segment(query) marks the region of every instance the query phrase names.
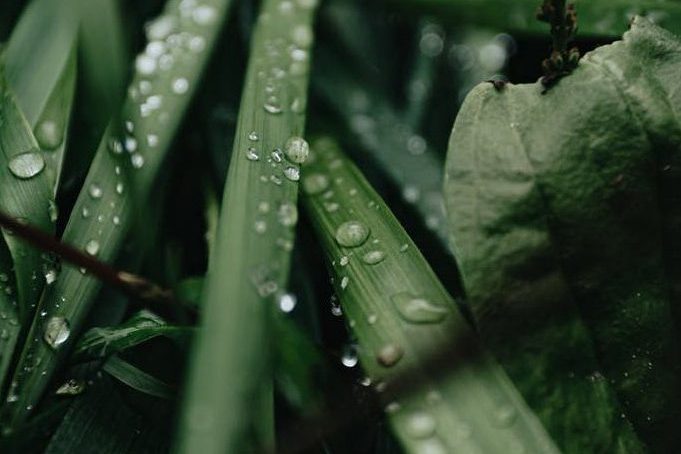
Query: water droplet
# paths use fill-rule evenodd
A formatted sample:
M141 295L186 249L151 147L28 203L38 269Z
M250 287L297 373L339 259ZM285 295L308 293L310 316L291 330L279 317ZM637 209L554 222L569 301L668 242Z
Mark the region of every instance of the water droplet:
M284 293L279 296L278 301L278 305L281 311L287 313L292 312L295 307L297 303L297 298L292 294L288 293Z
M187 79L185 78L177 78L173 80L172 85L172 89L173 93L180 95L187 93L187 92L189 88L189 83Z
M254 223L254 228L255 232L259 234L263 234L266 232L267 228L267 224L264 220L259 220Z
M339 245L345 247L357 247L363 244L369 236L370 232L369 228L359 221L348 221L340 225L336 231L335 238Z
M347 256L342 256L339 261L339 264L342 266L346 266L349 262L349 257Z
M358 357L355 345L349 345L344 348L343 353L341 359L341 363L346 367L350 368L355 367L358 363Z
M113 216L112 220L113 224L117 226L120 225L120 217L118 216Z
M289 166L284 169L283 173L285 177L291 181L298 181L300 178L300 172L298 167L293 166Z
M43 338L48 345L54 349L56 349L66 342L70 335L70 327L68 321L63 317L57 316L53 316L46 322Z
M313 33L311 27L304 25L298 25L293 28L291 35L291 39L293 43L302 48L307 48L312 44L313 38Z
M100 246L98 241L96 240L90 240L86 243L85 250L89 255L96 256L99 251Z
M162 15L147 24L145 28L147 36L149 40L162 40L169 36L177 27L177 20L175 17L168 15Z
M91 184L88 190L89 195L94 199L99 199L103 196L103 192L100 186L96 184Z
M444 443L438 438L433 437L428 439L423 440L416 444L415 454L448 454L450 451ZM466 452L472 454L478 454L480 451L474 451L467 448Z
M131 157L131 163L134 168L139 169L143 167L145 162L144 158L141 154L137 153L134 153Z
M84 382L74 379L70 379L58 388L55 393L56 395L67 396L73 396L81 394L84 390L85 386Z
M151 56L145 54L141 54L136 57L135 63L135 67L136 71L143 75L152 75L156 72L157 66L156 60Z
M502 427L507 427L513 424L516 418L516 412L513 406L509 405L503 405L498 408L494 411L495 422L497 426Z
M251 141L256 142L259 140L259 136L257 132L255 131L251 131L248 136L248 139Z
M376 358L379 363L380 364L385 367L391 367L397 363L404 355L404 351L399 345L393 344L387 344L380 349L376 354Z
M45 162L39 151L28 151L12 157L8 165L9 169L14 176L21 179L29 179L34 177L41 173L45 167Z
M416 296L408 292L402 292L397 294L393 295L391 299L401 317L405 320L412 323L436 323L442 321L447 315L448 309L440 305L434 304L425 297Z
M198 35L191 38L188 43L189 50L195 53L197 53L202 52L205 48L205 40L202 36L198 36Z
M369 265L373 265L377 264L381 262L385 259L386 255L382 250L372 250L363 255L362 259L364 263Z
M216 18L216 12L214 7L207 5L201 5L194 8L192 15L193 20L200 25L207 25L213 22Z
M406 252L409 248L409 244L408 243L404 243L400 248L400 252L402 253Z
M394 414L398 412L401 408L401 405L397 402L390 402L384 409L387 414Z
M264 107L265 111L271 114L280 114L283 110L277 97L275 96L270 96L266 101L263 107Z
M47 285L50 285L56 281L58 274L57 270L53 268L52 268L45 270L44 277L45 277L45 281Z
M54 121L46 120L39 123L35 129L34 133L39 145L42 150L53 150L60 146L63 141L63 129Z
M59 212L57 204L52 200L51 199L48 203L48 214L50 219L53 223L57 221Z
M286 144L285 151L287 157L290 161L295 163L300 164L304 163L307 159L309 155L309 146L308 142L304 139L300 137L292 137L288 139Z
M324 191L328 188L330 183L328 178L326 175L318 173L314 173L306 176L303 180L303 188L306 193L311 195L315 195L320 193Z
M334 316L338 317L342 316L342 308L337 299L335 295L333 296L332 296L330 301L331 307L331 312Z
M118 182L115 189L117 194L123 194L124 190L124 185L122 182Z
M284 202L279 208L277 213L279 221L284 226L288 227L292 226L296 224L298 219L298 211L296 205L292 203L288 202Z
M137 140L135 138L131 136L127 136L125 139L124 146L125 150L131 153L135 152L137 150L138 144Z
M436 421L431 415L423 411L419 411L411 414L407 417L405 428L407 432L411 437L419 439L428 438L434 434L436 429Z
M246 152L246 158L251 161L255 161L259 160L259 155L254 147L248 147L248 148Z
M342 290L345 290L349 284L349 278L346 276L341 279L340 286Z

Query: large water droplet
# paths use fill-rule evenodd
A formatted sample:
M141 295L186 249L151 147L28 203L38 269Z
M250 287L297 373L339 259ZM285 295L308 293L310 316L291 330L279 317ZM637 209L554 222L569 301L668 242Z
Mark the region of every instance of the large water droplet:
M180 95L187 93L187 92L189 88L189 83L187 79L185 78L177 78L173 80L172 85L172 89L173 93Z
M52 316L47 322L45 326L43 338L48 345L54 349L56 349L66 342L70 335L70 329L69 322L64 317L56 316Z
M325 191L329 186L330 182L328 177L326 175L318 173L314 173L306 176L303 180L303 188L306 193L312 195L318 194Z
M408 292L402 292L397 294L393 295L391 299L401 317L405 320L412 323L436 323L441 321L446 317L448 312L447 308L433 303L424 297L414 295Z
M380 364L385 367L391 367L397 363L402 358L404 354L404 350L398 345L392 343L383 346L376 354L376 358L379 363Z
M309 155L309 146L308 142L304 139L300 137L292 137L288 139L286 144L285 151L287 157L290 161L295 163L300 164L304 163L307 159Z
M29 179L36 176L42 172L45 167L45 162L40 152L36 150L25 152L12 157L8 165L9 169L14 176L21 179Z
M370 232L369 228L362 223L361 222L352 220L353 221L348 221L340 225L336 231L335 238L339 245L345 247L357 247L363 244L369 236Z
M289 166L284 169L283 173L285 177L291 181L297 182L300 178L300 171L298 167L293 166Z
M136 71L143 75L152 75L156 72L157 66L156 60L151 56L145 54L141 54L136 57L135 63L135 67Z
M247 151L246 152L246 158L250 161L255 161L259 160L259 155L257 151L254 147L248 147Z
M292 311L295 307L297 302L295 295L288 293L284 293L279 296L278 300L278 304L279 308L282 312L288 313Z
M103 193L102 188L97 184L92 183L94 184L91 184L88 190L89 195L94 199L99 199L102 197Z

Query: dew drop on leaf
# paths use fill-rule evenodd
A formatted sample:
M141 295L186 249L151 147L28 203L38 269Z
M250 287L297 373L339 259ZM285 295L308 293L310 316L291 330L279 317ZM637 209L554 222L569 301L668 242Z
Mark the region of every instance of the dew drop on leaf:
M402 292L393 295L391 299L400 316L406 321L412 323L420 323L424 324L431 323L437 323L441 321L446 317L448 310L444 307L433 303L425 297L417 296L407 292Z
M54 150L62 144L63 140L63 129L54 121L46 120L39 123L36 127L34 133L39 145L42 150Z
M362 245L366 241L369 236L370 232L369 228L359 221L351 220L353 221L348 221L340 225L336 231L335 238L339 245L345 247L357 247Z
M285 150L286 156L288 160L295 163L300 164L304 163L307 159L309 155L309 146L308 142L304 139L300 137L290 137L286 143Z
M380 364L385 367L391 367L397 363L402 358L404 354L404 350L398 345L390 343L392 344L387 344L380 348L380 349L376 354L376 358L379 363Z
M358 358L356 348L354 345L349 345L344 348L343 353L341 359L341 363L346 367L350 368L355 367L358 363Z
M328 188L330 183L328 178L326 175L318 173L314 173L306 176L303 180L303 189L307 194L311 195L315 195L325 191Z
M288 180L296 182L300 179L300 171L298 167L292 166L288 166L283 170L284 175Z
M365 264L372 265L378 264L384 260L386 256L385 252L381 250L372 250L363 255L362 260Z
M89 240L86 245L85 248L86 252L90 255L95 256L99 252L100 246L99 242L96 240Z
M67 341L70 335L70 329L69 322L64 317L58 316L54 316L49 319L46 324L43 336L44 339L47 344L54 349L58 348Z
M36 150L31 150L12 157L8 165L9 169L14 176L21 179L29 179L34 177L41 173L45 167L45 162L40 152Z
M418 411L407 416L405 428L410 437L419 439L428 438L434 434L436 429L436 421L429 413L422 411Z

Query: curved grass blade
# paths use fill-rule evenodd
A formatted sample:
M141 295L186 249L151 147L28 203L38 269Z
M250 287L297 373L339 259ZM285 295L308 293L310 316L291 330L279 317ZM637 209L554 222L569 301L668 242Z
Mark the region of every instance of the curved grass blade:
M135 207L145 206L174 137L195 90L228 10L230 0L206 0L199 6L175 0L170 0L162 14L147 26L147 38L165 50L161 55L154 54L153 46L137 57L136 70L121 117L125 120L125 137L105 136L101 143L63 235L64 242L82 247L86 252L109 264L116 258L135 221ZM47 288L40 305L41 316L35 318L10 390L13 401L6 404L3 410L4 425L11 427L24 420L38 402L52 375L75 338L101 285L99 281L70 266L64 266L57 280Z
M316 1L299 0L283 8L278 0L267 0L263 5L254 34L232 156L224 192L221 214L202 298L202 325L197 337L190 367L185 404L176 448L178 453L213 453L238 452L253 415L252 403L264 386L271 385L268 325L269 311L273 310L271 299L287 281L294 226L297 220L297 197L298 163L305 156L283 152L289 139L303 134L310 47L313 37L311 25ZM298 138L296 142L306 152L307 143Z
M421 12L425 11L443 18L447 17L458 22L480 25L502 30L545 35L547 31L544 23L535 20L535 13L539 3L535 0L517 0L511 3L500 0L391 0L390 2L416 9ZM636 15L646 15L674 33L681 33L681 4L676 0L573 0L578 14L580 36L602 36L617 37L627 30L630 20Z
M360 362L379 392L393 378L406 371L422 371L421 388L386 404L386 411L394 431L407 452L468 452L505 453L514 448L529 452L558 453L553 442L497 363L472 342L473 355L440 367L456 367L452 371L436 378L426 359L456 337L475 339L471 329L419 251L384 203L352 163L345 158L334 143L327 139L317 141L313 147L315 159L305 168L304 203L329 261L334 282L350 327L357 337Z

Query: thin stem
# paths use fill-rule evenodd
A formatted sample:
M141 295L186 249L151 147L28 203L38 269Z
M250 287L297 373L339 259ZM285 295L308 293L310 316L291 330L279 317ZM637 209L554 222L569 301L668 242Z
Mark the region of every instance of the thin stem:
M579 52L576 48L568 49L569 44L573 40L577 30L577 17L574 4L569 4L564 0L544 0L537 13L537 19L550 25L550 31L552 39L552 52L549 58L543 61L544 76L542 82L547 89L554 84L561 78L571 73L576 67L580 57Z

